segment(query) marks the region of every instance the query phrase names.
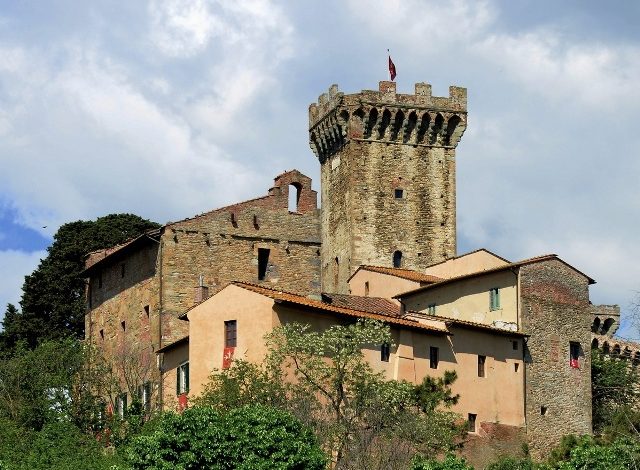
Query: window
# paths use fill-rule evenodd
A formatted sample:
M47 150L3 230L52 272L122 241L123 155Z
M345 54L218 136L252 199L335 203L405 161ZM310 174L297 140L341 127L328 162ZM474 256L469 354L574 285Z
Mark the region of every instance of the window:
M380 349L381 353L381 361L385 362L389 362L390 354L390 345L387 343L381 345Z
M151 409L151 382L146 382L138 387L138 397L140 402L145 413L149 413Z
M476 431L476 424L477 414L468 413L467 427L467 431L473 433L477 432Z
M253 224L255 229L259 229L259 223L258 216L254 214L253 217Z
M393 267L396 268L400 268L402 265L402 252L398 250L393 253Z
M125 264L123 264L125 263L121 264L121 278L124 278L125 276Z
M100 329L99 333L101 341L102 340L104 340L104 329Z
M369 296L369 283L367 280L364 285L364 294L365 296Z
M122 393L116 397L116 413L120 418L124 418L127 410L127 393Z
M121 328L123 332L126 331L126 323L125 321L121 321Z
M176 378L177 376L176 391L177 395L187 394L189 390L189 362L187 361L178 366L177 371Z
M490 289L490 310L492 311L500 309L500 297L499 288L495 287L497 288L494 288Z
M518 372L519 368L519 363L514 363L514 372Z
M150 313L150 309L149 305L145 305L144 307L144 311L146 315L147 319L149 317Z
M543 416L545 416L548 410L547 406L541 406L540 413Z
M579 363L580 347L580 343L576 342L570 342L570 366L573 368L579 368Z
M270 249L260 248L258 250L258 280L265 280L267 272L268 265L270 252Z
M335 257L334 262L334 287L337 288L339 281L339 258L337 257Z
M404 196L404 190L402 189L395 189L394 192L394 197L397 199L402 199Z
M225 331L225 347L236 347L237 341L237 320L224 321Z
M485 377L485 370L486 356L480 355L478 357L478 377Z
M438 368L439 358L439 348L437 347L432 347L434 346L430 347L430 368L432 369L436 369Z
M231 212L230 215L230 219L233 227L237 227L238 226L237 217L235 213Z
M436 304L434 303L428 305L427 313L430 315L435 315L436 313Z
M512 341L512 346L513 350L518 350L518 341Z
M301 190L300 186L296 184L290 184L288 190L288 208L289 212L297 213Z

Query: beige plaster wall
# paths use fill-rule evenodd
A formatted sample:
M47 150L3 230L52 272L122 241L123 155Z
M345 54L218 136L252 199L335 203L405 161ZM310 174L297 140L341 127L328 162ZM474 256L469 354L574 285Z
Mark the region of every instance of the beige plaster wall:
M178 405L178 400L176 392L177 367L184 362L189 360L189 343L187 342L169 350L162 354L162 366L163 408L164 410L177 409ZM190 382L192 381L190 376Z
M217 294L188 312L190 337L189 342L190 374L190 396L197 396L202 390L214 368L222 369L224 345L224 321L237 320L237 346L233 357L259 363L266 354L263 338L273 327L272 299L268 298L233 285L229 285Z
M381 297L390 299L399 304L399 302L391 297L397 294L420 287L420 283L390 275L369 271L365 269L359 269L353 276L349 282L350 293L354 295L365 296L365 283L369 282L369 291L368 295L372 297Z
M517 307L518 303L517 294L517 278L515 274L508 270L488 274L453 283L431 288L402 298L407 310L417 311L427 313L429 304L436 303L436 315L476 322L490 325L497 321L517 323ZM500 289L500 309L490 311L490 289L496 287Z
M426 268L425 273L444 278L449 278L463 275L507 265L506 261L484 250L471 253L436 264Z

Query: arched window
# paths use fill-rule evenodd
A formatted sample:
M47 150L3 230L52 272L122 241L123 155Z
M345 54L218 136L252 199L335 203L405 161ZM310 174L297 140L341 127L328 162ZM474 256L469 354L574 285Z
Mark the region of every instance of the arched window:
M619 344L615 344L612 350L612 355L618 357L616 356L620 356L621 349Z
M612 318L607 318L604 322L603 326L602 327L602 334L607 334L614 323L616 321Z
M400 268L402 265L402 252L398 250L393 253L393 267L396 268Z
M593 322L592 327L592 332L594 333L598 333L599 331L601 321L599 317L596 317Z
M289 185L288 196L288 208L289 212L298 212L298 206L300 197L301 189L299 185L293 183Z
M596 338L595 337L592 341L591 346L592 349L597 349L599 345L598 339Z

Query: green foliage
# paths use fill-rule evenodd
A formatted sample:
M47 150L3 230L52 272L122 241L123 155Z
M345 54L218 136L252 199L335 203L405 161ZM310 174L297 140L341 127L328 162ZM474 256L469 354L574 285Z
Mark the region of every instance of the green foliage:
M457 373L454 371L445 371L443 377L437 378L426 376L423 380L423 382L415 387L415 398L418 405L424 412L432 412L439 406L443 405L447 407L457 404L460 395L453 395L450 387L454 383L457 378Z
M112 214L93 221L77 221L62 225L54 236L54 243L47 249L48 254L33 273L25 277L20 313L12 309L9 316L4 318L0 346L11 351L20 342L24 342L30 347L34 347L40 340L61 338L65 336L82 337L84 329L85 300L84 296L85 282L82 274L85 256L91 251L114 246L159 226L154 223L131 214Z
M108 455L95 439L84 434L70 422L64 421L48 423L39 432L26 430L17 426L13 422L0 420L0 468L4 470L103 470L108 470L122 463L121 459L115 454Z
M415 459L411 468L413 470L473 470L472 466L468 465L465 459L457 457L451 454L448 454L445 459L441 461L433 459L427 459L423 457L419 457Z
M585 437L580 439L577 444L570 452L568 460L559 463L556 468L559 470L624 470L636 468L640 467L640 441L637 439L620 439L610 444L606 445L596 443L592 438Z
M539 464L534 462L528 458L521 459L510 457L503 457L485 467L486 470L550 470L550 467L545 464Z
M192 407L180 414L166 413L153 433L135 438L127 451L127 456L134 469L164 470L175 469L209 469L213 470L236 469L240 470L283 469L325 469L326 459L310 431L288 413L272 408L258 405L241 407L224 413L209 407Z
M632 416L630 412L639 397L638 392L638 386L640 382L640 378L635 368L629 367L629 363L624 360L604 355L600 350L593 349L591 358L593 427L596 432L604 432L607 427L616 422L617 431L622 432L620 425L626 417ZM636 430L635 426L625 426L627 434Z

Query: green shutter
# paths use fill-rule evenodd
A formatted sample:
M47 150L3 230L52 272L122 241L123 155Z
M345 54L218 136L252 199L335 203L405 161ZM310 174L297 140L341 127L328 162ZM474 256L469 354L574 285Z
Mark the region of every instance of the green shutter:
M183 366L178 366L176 370L176 395L180 395L180 375L181 367Z
M185 393L188 393L189 389L189 364L188 362L184 365L185 369Z

